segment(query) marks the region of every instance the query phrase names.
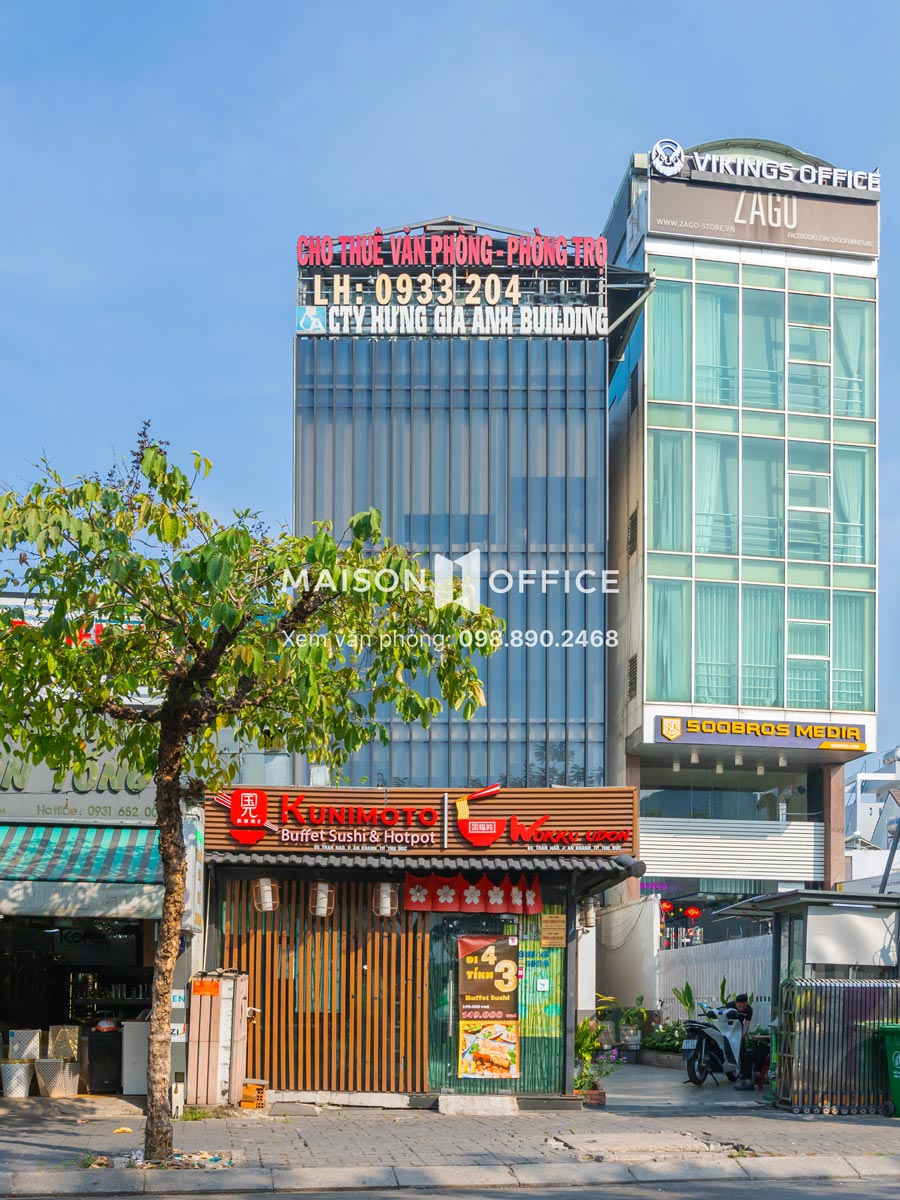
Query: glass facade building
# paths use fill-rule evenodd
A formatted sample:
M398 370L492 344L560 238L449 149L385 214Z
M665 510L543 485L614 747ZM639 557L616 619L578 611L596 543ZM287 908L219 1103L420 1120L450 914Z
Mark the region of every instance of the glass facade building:
M385 535L422 555L429 568L436 553L458 558L476 549L481 553L482 600L507 622L506 646L480 665L487 703L470 722L445 711L426 730L386 717L391 741L367 747L345 769L351 782L387 786L464 786L498 782L506 786L599 785L604 782L604 648L565 643L579 631L604 631L604 603L599 576L605 565L606 495L605 344L598 339L529 337L298 337L296 343L296 529L307 531L315 520L329 519L340 532L350 514L373 505L381 510ZM488 591L488 578L496 572L534 572L529 585ZM566 572L592 571L595 591L562 585ZM556 571L555 583L543 588L541 571Z
M717 261L698 246L695 256L648 254L648 268L657 280L647 313L647 620L646 699L700 704L871 713L875 706L875 279L838 272Z
M610 562L620 566L622 583L609 620L620 629L620 649L609 665L608 774L640 788L642 854L651 877L704 913L691 937L717 940L729 927L705 918L758 881L827 887L843 877L843 764L875 741L876 673L877 192L866 194L815 184L822 161L772 142L722 142L683 151L684 168L657 170L650 155L635 155L606 227L612 261L649 273L654 288L639 318L610 347ZM745 166L762 160L782 164L766 173Z

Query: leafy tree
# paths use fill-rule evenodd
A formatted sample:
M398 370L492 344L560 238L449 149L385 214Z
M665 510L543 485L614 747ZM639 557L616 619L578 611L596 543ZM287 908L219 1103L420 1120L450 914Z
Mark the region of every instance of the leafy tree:
M0 494L0 552L6 565L0 586L23 588L37 609L37 620L25 625L0 616L0 743L35 762L43 760L58 773L84 769L90 752L105 751L119 763L153 776L165 893L155 961L148 1072L147 1157L157 1161L172 1151L172 1128L169 1104L170 998L184 905L185 877L182 802L228 785L237 771L236 759L221 747L219 735L227 729L239 745L263 741L268 748L297 752L339 771L349 755L374 738L388 739L378 714L387 705L406 721L427 725L445 702L469 719L485 700L472 657L473 649L490 654L502 625L487 608L472 615L456 602L435 607L431 577L407 551L382 537L377 509L352 516L345 536L337 540L325 522L311 536L269 535L246 510L224 525L201 509L194 493L197 480L210 472L210 462L195 454L192 479L169 460L165 444L151 439L145 424L131 458L103 478L87 475L68 483L43 460L40 479L25 491ZM409 586L393 587L395 575Z

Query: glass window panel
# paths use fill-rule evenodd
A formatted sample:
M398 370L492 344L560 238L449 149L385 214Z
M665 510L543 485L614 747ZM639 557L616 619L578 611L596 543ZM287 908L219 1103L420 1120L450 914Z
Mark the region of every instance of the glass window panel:
M833 570L833 586L860 589L874 589L876 585L876 573L874 568L863 567L835 566Z
M820 441L829 441L831 424L828 418L809 416L790 416L788 420L788 435L791 437L812 439Z
M691 547L690 513L691 509L691 434L660 430L649 430L648 435L648 548L658 550L689 551Z
M695 573L698 578L717 579L729 581L737 581L739 574L739 560L735 558L712 558L696 557L695 562Z
M690 279L692 271L691 259L672 256L655 255L651 253L648 257L648 271L652 274L679 279Z
M784 288L785 272L780 268L748 264L743 265L743 282L746 287Z
M797 441L788 441L788 465L791 470L826 473L830 473L830 448L826 445Z
M835 361L834 366L834 411L837 416L873 418L875 415L875 307L867 302L841 299L834 302Z
M829 627L825 625L808 624L794 621L788 621L788 653L793 654L828 657L829 652Z
M802 585L828 587L830 578L830 570L828 566L820 566L810 563L801 563L788 565L788 583Z
M796 324L820 326L830 326L830 299L826 296L813 296L794 294L789 294L788 302L789 321Z
M734 405L738 404L738 290L699 283L696 288L696 317L695 350L696 368L695 399L700 402Z
M686 581L651 579L648 583L647 634L645 642L647 657L647 699L653 701L691 701L690 649L691 645L691 606L690 583Z
M745 582L770 583L783 583L785 575L784 563L780 561L774 561L742 559L742 577Z
M743 438L743 483L742 554L761 557L782 557L784 553L784 442L772 439Z
M829 621L829 612L830 594L828 590L822 589L806 589L790 588L788 592L788 617L810 621Z
M678 428L691 428L692 411L690 406L666 403L648 403L647 419L648 425Z
M817 362L828 362L830 357L830 332L826 330L795 326L790 326L790 355L791 359L807 360Z
M695 278L699 281L734 284L739 283L739 264L730 262L723 262L698 259L695 264Z
M830 291L830 275L826 272L816 272L791 269L788 273L788 286L790 291L813 293L820 295L828 295Z
M875 597L873 593L835 591L834 596L834 643L833 658L834 670L832 707L839 710L874 711L875 629Z
M834 561L844 563L875 563L875 449L836 446L834 450Z
M784 294L745 290L743 294L743 405L752 407L780 409L784 407L784 378L785 344Z
M825 562L830 561L830 519L828 513L803 512L791 510L789 514L788 533L788 558Z
M699 703L722 704L732 705L738 703L738 586L730 583L697 583L696 589L695 650L695 681L694 702Z
M850 443L871 445L875 443L875 422L860 420L834 420L834 442L850 442Z
M868 278L835 274L834 279L834 291L837 296L871 299L875 299L876 286L874 278Z
M648 302L648 394L651 399L691 401L691 350L692 332L691 309L691 285L675 281L659 280Z
M697 407L695 411L695 424L698 429L712 430L726 432L738 432L739 424L739 416L738 412L726 409Z
M825 476L789 474L789 505L802 508L828 509L830 505L830 495L829 478Z
M766 436L776 436L783 437L785 430L785 418L781 413L773 412L765 412L744 409L742 417L742 429L745 434L754 434Z
M758 707L780 707L783 703L784 643L784 588L744 585L742 593L742 639L741 704Z
M702 553L738 554L738 438L698 433L696 440L695 519L695 550Z
M691 555L663 554L648 554L647 569L649 574L685 578L689 578L691 574Z
M818 659L805 659L791 658L787 664L787 703L789 707L824 710L829 709L829 662Z

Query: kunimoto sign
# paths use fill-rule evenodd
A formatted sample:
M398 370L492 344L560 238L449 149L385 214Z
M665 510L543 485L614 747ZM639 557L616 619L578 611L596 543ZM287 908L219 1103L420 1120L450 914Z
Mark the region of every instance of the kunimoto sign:
M207 798L206 851L234 853L340 854L533 856L539 854L638 855L636 790L631 788L601 788L503 789L496 784L464 794L428 789L319 788L274 790L245 786Z

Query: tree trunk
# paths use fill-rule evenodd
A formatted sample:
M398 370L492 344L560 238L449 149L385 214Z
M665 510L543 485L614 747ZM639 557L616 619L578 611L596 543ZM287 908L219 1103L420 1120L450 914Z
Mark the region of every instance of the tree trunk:
M180 777L182 752L178 744L167 747L161 746L156 781L157 822L165 888L163 907L155 953L152 1004L149 1040L147 1084L147 1118L145 1134L145 1156L148 1161L160 1161L172 1154L173 1138L170 1098L171 1028L171 995L182 927L185 891L186 858L182 822Z

